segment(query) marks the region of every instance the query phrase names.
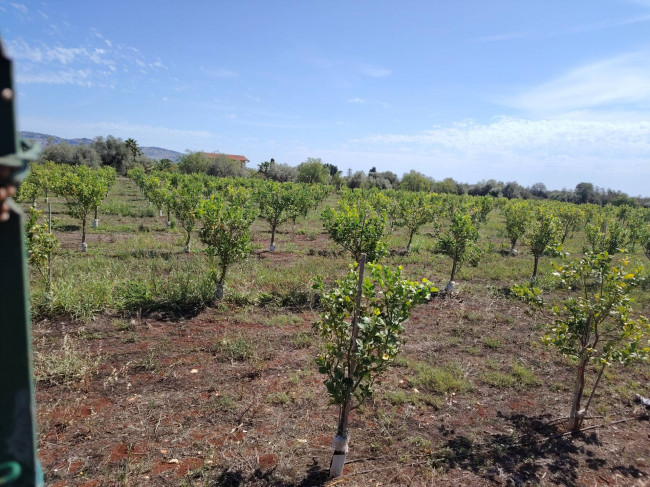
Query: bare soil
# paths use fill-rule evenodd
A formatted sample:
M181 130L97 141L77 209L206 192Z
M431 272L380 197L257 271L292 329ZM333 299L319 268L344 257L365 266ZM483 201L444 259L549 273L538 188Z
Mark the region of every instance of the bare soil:
M572 368L551 351L539 346L536 318L528 315L521 304L488 293L436 299L416 309L408 324L404 359L386 375L373 400L354 413L351 420L351 449L342 479L326 482L337 412L328 402L322 379L314 364L317 342L298 341L309 334L317 313L308 309L292 312L251 307L244 315L239 308L207 309L191 319L168 320L164 317L118 318L105 316L85 325L63 321L36 323L34 331L38 352L59 348L63 334L79 337L78 342L102 359L100 370L85 381L72 384L38 383L39 454L50 486L262 485L293 486L326 485L599 485L642 486L650 483L650 426L647 412L632 400L632 390L622 392L615 386L632 381L647 388L650 377L647 367L624 371L603 385L584 432L566 436L561 418L567 415L572 387ZM471 391L442 393L413 385L418 362L435 367L452 364L472 387ZM515 361L534 371L539 384L522 387L496 387L483 380L486 370L506 371ZM234 339L253 350L244 359L223 352ZM277 323L278 314L288 315L287 323Z

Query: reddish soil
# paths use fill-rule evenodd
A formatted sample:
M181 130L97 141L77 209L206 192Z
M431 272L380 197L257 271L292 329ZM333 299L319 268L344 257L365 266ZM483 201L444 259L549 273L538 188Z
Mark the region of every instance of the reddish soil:
M117 331L108 316L84 325L104 338L76 342L102 358L100 370L85 381L65 385L40 382L37 389L40 453L48 485L296 485L325 485L337 412L328 402L324 386L313 362L317 344L297 345L297 332L309 333L316 314L309 310L296 313L298 325L267 326L268 318L284 311L253 308L249 322L229 320L235 309L206 310L192 319L173 321L145 318L134 323L132 331ZM584 424L592 428L576 435L564 435L563 424L554 420L568 413L572 369L553 352L538 345L539 331L523 305L489 294L446 299L438 298L416 309L408 325L403 357L412 365L401 362L387 373L373 400L351 416L351 450L341 483L348 485L639 485L649 485L650 431L647 412L631 400L630 391L617 389L622 383L649 384L648 367L621 372L596 395L595 417ZM411 385L418 362L431 365L454 364L474 387L472 391L443 394ZM481 380L488 368L505 371L516 361L534 371L540 383L534 386L497 388ZM55 321L35 324L35 337L48 336L48 341L36 340L41 353L56 348L64 332L75 336L81 324ZM231 359L218 344L239 339L250 345L253 355L242 361ZM397 400L398 395L410 395L411 400ZM417 395L430 398L419 402Z

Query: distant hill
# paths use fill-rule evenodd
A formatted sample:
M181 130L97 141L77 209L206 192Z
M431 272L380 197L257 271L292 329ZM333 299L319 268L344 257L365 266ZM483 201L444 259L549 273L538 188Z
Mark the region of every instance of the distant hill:
M20 136L26 139L29 139L38 142L42 147L49 143L58 144L65 142L70 145L92 144L93 139L83 138L79 138L67 139L52 135L25 131L21 131ZM155 160L158 160L166 158L176 162L184 153L157 147L140 147L140 148L145 156Z

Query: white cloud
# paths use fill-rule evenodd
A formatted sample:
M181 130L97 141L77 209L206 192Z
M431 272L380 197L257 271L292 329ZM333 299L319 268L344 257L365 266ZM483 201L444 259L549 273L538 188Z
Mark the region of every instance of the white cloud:
M578 67L553 80L513 96L500 100L506 105L532 113L545 114L557 114L578 110L610 108L642 103L650 104L650 53L640 52L639 53L627 54ZM629 107L634 110L638 107Z
M376 77L376 78L389 76L393 71L384 67L376 66L365 64L361 64L357 66L357 70L361 75L372 77Z
M22 4L16 3L11 3L11 6L22 14L25 15L29 14L28 13L28 10L26 6Z
M470 120L411 134L376 134L350 141L349 150L374 156L378 163L392 159L402 163L406 169L414 168L437 178L449 176L472 182L492 178L518 181L525 184L543 180L550 188L572 187L580 181L590 181L597 185L622 190L631 194L648 194L647 183L650 178L650 117L644 121L632 121L556 119L534 120L520 118L500 117L484 125ZM366 160L371 161L373 157L367 156Z
M472 121L466 121L413 134L385 134L373 135L354 142L363 142L398 144L414 144L467 155L478 154L535 153L541 156L560 154L581 155L601 155L605 153L615 153L619 155L650 156L650 121L633 122L627 121L543 120L532 120L517 118L501 117L488 124L479 124Z
M365 100L357 97L356 98L352 98L347 101L350 103L361 104L365 103Z
M65 85L74 85L84 87L91 87L96 84L91 80L92 76L91 71L85 70L68 69L66 70L50 71L40 70L36 72L20 71L18 80L23 84L42 84Z
M98 45L66 46L41 43L31 44L20 38L9 41L6 44L10 56L17 61L17 79L19 83L62 84L68 84L80 86L108 86L107 78L112 78L114 82L121 72L130 73L130 78L121 77L119 81L123 86L134 82L153 69L167 69L160 59L150 63L135 47L119 45L115 47L98 32L93 30ZM84 76L74 76L75 72ZM117 66L122 69L118 73Z

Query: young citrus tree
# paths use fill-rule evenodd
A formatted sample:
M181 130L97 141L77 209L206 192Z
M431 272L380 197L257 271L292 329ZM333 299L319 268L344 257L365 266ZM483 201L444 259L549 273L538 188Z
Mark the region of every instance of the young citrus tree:
M199 205L202 200L202 184L188 177L180 180L177 187L173 188L170 192L170 205L174 214L185 231L186 236L184 252L190 253L191 235L196 223Z
M107 190L107 183L97 171L85 166L75 166L72 170L65 172L54 191L60 194L66 199L67 213L72 217L80 220L82 228L82 238L81 249L83 253L87 250L86 235L86 228L87 218L91 212L99 205Z
M521 239L526 233L530 217L530 208L527 202L515 200L509 200L506 204L503 210L505 218L505 229L507 237L511 245L510 251L511 255L516 253L515 248L517 241Z
M275 249L275 237L278 226L290 218L297 191L292 183L286 183L264 182L258 186L255 194L255 198L259 206L260 216L269 223L271 231L271 239L269 249L272 253Z
M458 205L453 211L450 225L446 231L440 235L435 248L436 253L442 254L452 258L452 268L450 278L445 290L449 292L453 291L455 275L458 269L465 261L469 261L473 265L477 265L480 258L480 251L476 243L479 236L478 228L473 224L471 211L466 205Z
M46 290L49 294L51 290L51 260L52 254L59 246L58 240L49 232L47 223L37 223L42 213L30 207L26 228L27 250L30 264L34 267L45 281L46 285Z
M315 288L322 292L320 320L314 326L315 330L324 341L324 346L316 360L320 372L326 376L324 382L332 403L339 407L339 418L334 444L334 454L330 471L331 476L341 475L348 448L348 416L350 411L358 407L372 395L374 385L382 374L394 361L403 342L404 323L409 316L412 307L429 299L431 293L437 291L425 278L419 283L403 279L401 266L395 270L376 264L368 264L368 277L364 276L365 255L360 258L361 262L342 279L337 282L333 289L325 291L323 282L319 275Z
M547 207L540 206L535 208L532 212L532 221L529 226L525 238L529 246L534 257L534 265L531 279L535 280L537 275L539 259L544 252L548 249L556 247L559 243L561 230L559 221Z
M337 209L327 208L322 212L321 217L324 226L332 240L340 245L346 250L350 251L357 263L364 252L369 262L375 262L386 254L386 244L381 241L386 225L386 212L376 212L369 202L360 200L352 204L348 203L345 199L340 199Z
M634 360L647 360L650 355L648 340L650 336L650 325L646 317L632 318L630 290L640 282L639 275L640 269L629 271L627 267L629 263L625 254L617 263L608 252L587 252L583 258L563 266L555 266L562 284L574 293L560 305L549 307L554 317L542 340L545 344L555 347L564 356L574 361L576 365L576 376L569 417L568 428L575 431L579 429L593 398L606 366L616 363L626 364ZM530 304L539 308L545 307L540 289L530 286L513 286L513 291ZM586 404L582 407L586 376L589 364L593 364L599 369Z
M410 253L412 241L414 236L421 227L425 224L435 222L437 217L442 211L441 205L438 200L434 200L430 193L416 192L418 193L402 191L397 195L395 208L396 216L396 225L406 227L408 237L408 241L405 249L405 253Z
M554 212L559 222L561 230L561 237L560 241L563 245L567 237L578 229L585 220L585 212L575 204L571 203L558 203L555 207Z
M639 242L647 258L650 259L650 225L646 224L639 234Z
M586 233L587 239L591 247L592 252L596 253L603 252L607 252L610 254L615 254L624 248L628 238L628 230L623 223L616 219L605 215L601 213L594 216L591 222L586 227Z
M256 217L256 208L250 203L251 199L250 195L245 199L249 204L230 204L215 194L202 202L198 212L202 225L199 235L201 240L207 247L211 275L216 287L215 297L220 300L223 296L223 288L228 268L233 264L245 259L251 251L251 234L250 230L252 223Z

